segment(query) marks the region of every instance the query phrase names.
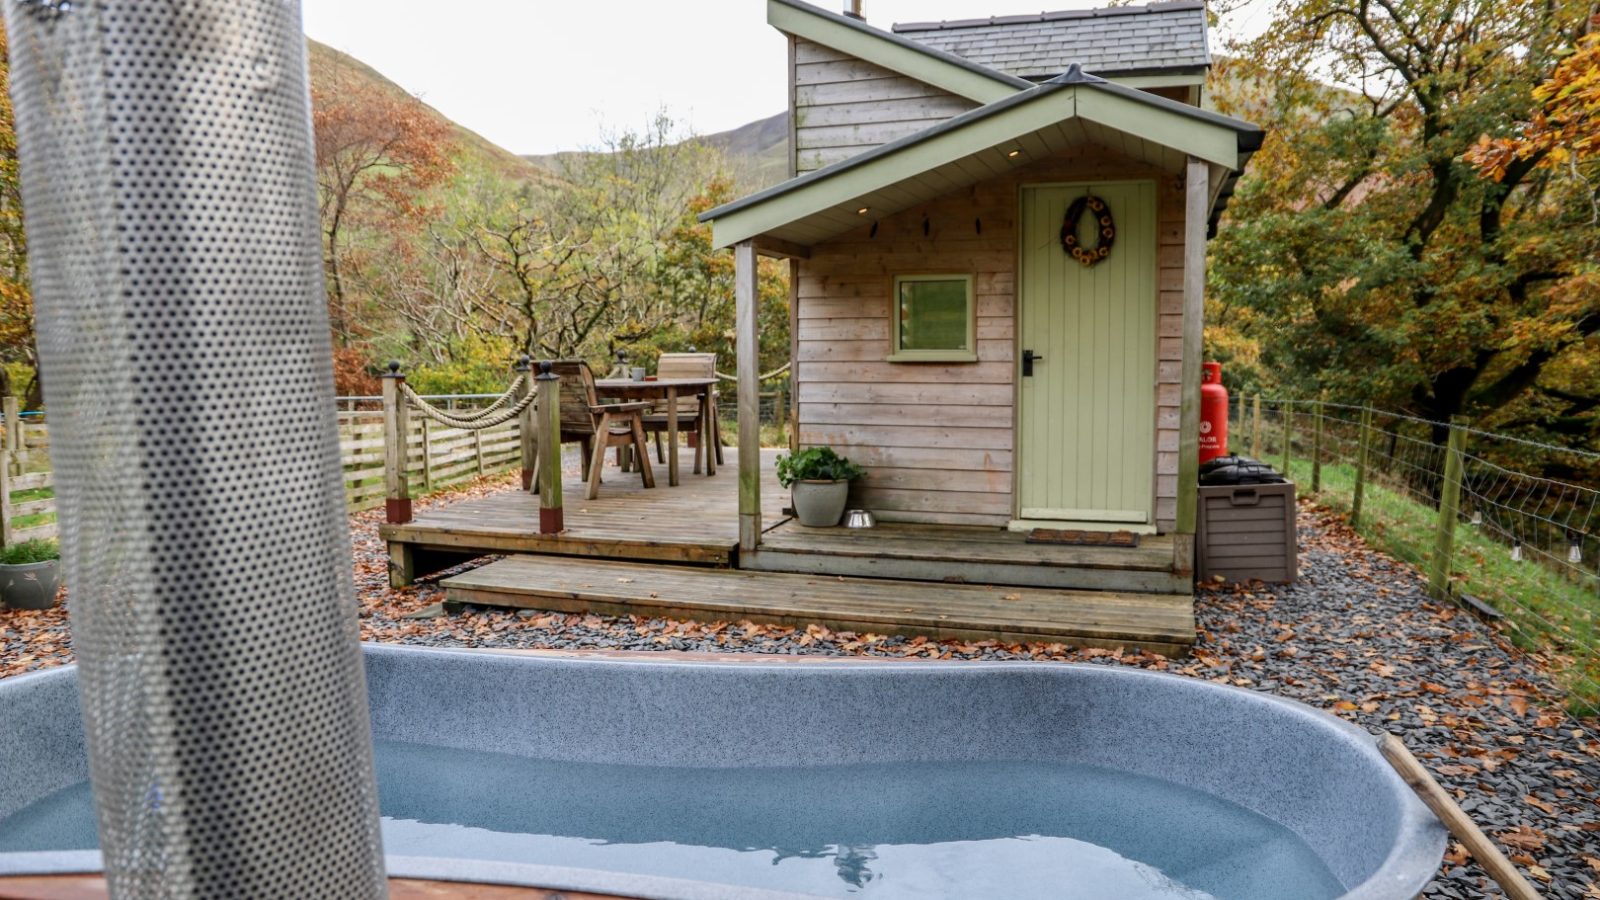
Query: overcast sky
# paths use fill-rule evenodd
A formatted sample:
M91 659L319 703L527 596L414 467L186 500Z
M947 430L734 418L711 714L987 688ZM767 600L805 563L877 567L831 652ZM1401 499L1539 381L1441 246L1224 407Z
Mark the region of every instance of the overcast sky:
M305 27L309 36L359 58L465 127L516 153L542 153L593 146L604 128L641 127L663 105L679 121L701 134L729 129L786 109L785 48L781 35L766 24L764 0L453 0L303 0ZM891 23L961 18L1104 5L1083 0L863 0L868 23L887 28ZM819 0L824 8L839 9L843 0ZM1242 14L1245 19L1261 18L1253 8ZM1265 7L1267 0L1254 0L1252 7Z

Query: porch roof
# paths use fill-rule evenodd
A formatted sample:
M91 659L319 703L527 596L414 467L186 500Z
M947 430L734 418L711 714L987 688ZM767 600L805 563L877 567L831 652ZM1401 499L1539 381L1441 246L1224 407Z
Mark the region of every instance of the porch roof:
M1232 182L1264 135L1258 126L1089 75L1075 65L1056 78L1010 95L929 128L703 213L699 220L712 222L717 248L753 239L761 251L774 255L804 255L805 248L860 226L867 219L889 215L946 193L986 180L1075 146L1090 143L1111 147L1164 170L1180 172L1190 155L1209 163L1213 171L1212 218L1231 191Z

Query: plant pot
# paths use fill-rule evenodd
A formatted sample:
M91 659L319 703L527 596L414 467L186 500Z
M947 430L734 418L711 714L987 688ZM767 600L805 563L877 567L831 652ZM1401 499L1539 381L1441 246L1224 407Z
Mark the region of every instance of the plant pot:
M0 564L0 605L14 609L37 610L51 609L60 583L59 560L47 560L40 562L14 565Z
M799 481L792 486L793 501L797 517L802 525L810 527L830 527L838 524L847 504L849 481Z

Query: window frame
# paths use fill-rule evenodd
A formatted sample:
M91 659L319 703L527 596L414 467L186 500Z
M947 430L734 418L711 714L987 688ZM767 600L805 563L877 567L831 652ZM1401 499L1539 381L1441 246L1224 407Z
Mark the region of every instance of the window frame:
M887 361L899 363L910 362L977 362L975 276L969 272L903 274L894 276L891 285L891 299L889 312L891 320L890 349ZM905 283L955 281L960 280L966 287L967 330L964 349L902 349L901 285Z

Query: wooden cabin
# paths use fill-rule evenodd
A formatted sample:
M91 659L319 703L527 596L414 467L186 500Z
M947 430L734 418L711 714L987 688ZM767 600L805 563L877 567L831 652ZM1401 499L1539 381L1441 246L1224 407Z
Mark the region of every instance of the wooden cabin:
M1210 65L1203 3L1193 1L880 27L796 0L767 0L768 22L787 36L792 179L706 213L717 246L734 249L737 265L740 437L746 484L741 485L741 564L759 568L763 541L756 451L756 255L790 259L795 421L800 446L828 445L868 468L851 499L884 522L1029 530L1042 527L1171 535L1173 575L1190 578L1194 524L1205 241L1262 132L1257 126L1204 109L1204 80Z
M767 0L768 21L788 37L791 179L706 213L718 246L732 248L736 260L738 453L723 474L691 477L679 488L642 490L630 479L613 479L600 497L567 509L563 529L547 530L541 501L522 491L467 500L384 526L394 585L487 553L523 553L445 580L451 601L558 609L820 625L854 631L1183 651L1194 642L1193 565L1205 242L1240 170L1263 136L1258 128L1203 108L1208 56L1204 7L1193 0L1143 6L898 26L889 30L795 0ZM757 255L789 259L795 437L799 445L830 445L867 468L851 502L876 513L876 529L804 528L790 518L758 436ZM1030 542L1039 529L1132 532L1117 547Z

